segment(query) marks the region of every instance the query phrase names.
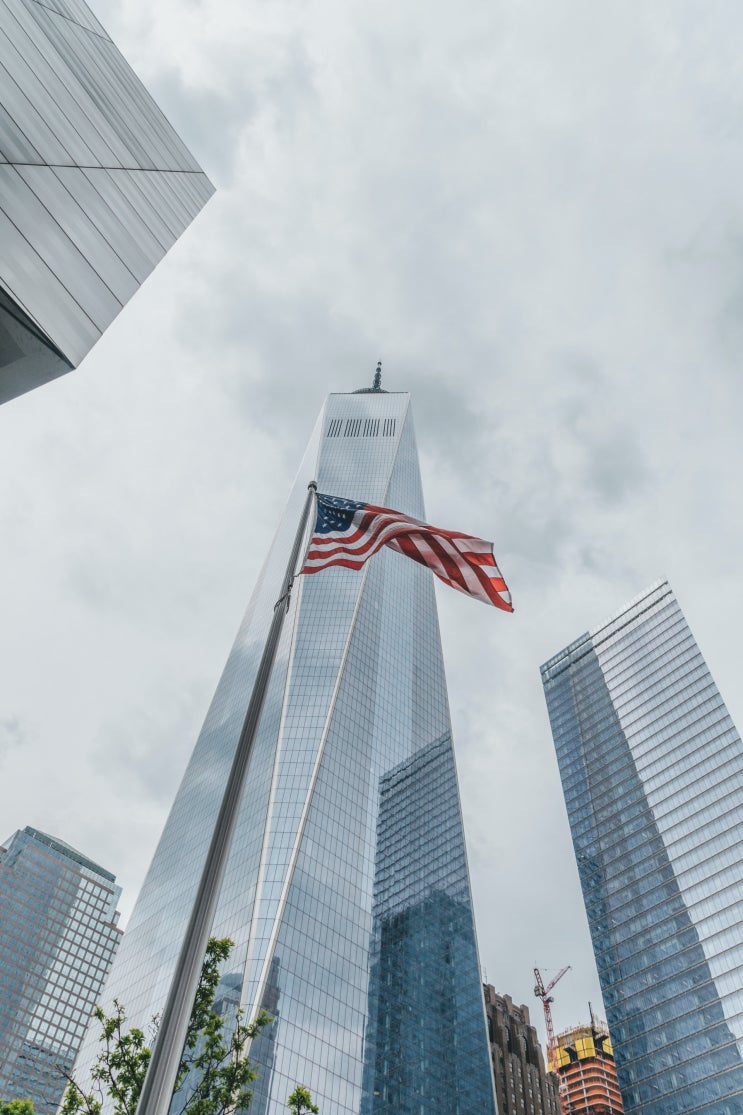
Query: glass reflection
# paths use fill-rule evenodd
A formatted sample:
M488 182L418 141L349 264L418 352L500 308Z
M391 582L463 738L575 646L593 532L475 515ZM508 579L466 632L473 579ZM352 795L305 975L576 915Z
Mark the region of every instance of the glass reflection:
M340 569L303 579L294 595L255 748L213 930L236 941L229 964L243 972L241 1002L251 1017L264 1005L274 1021L252 1048L260 1073L254 1100L260 1115L279 1115L297 1081L309 1086L324 1115L434 1110L428 1065L434 1054L447 1075L460 1115L494 1115L493 1092L433 584L423 568L390 551L378 554L362 574ZM319 420L266 565L218 688L134 913L106 994L126 1000L134 1020L157 1012L166 992L226 772L232 756L308 480L315 476L323 490L400 508L419 518L424 515L414 432L407 394L331 395ZM380 1041L379 1019L408 998L407 1014L427 1036L422 1046L409 1027ZM394 1101L378 1104L378 1055L394 1060L400 1083ZM443 1006L446 1021L440 1025L432 1018L431 996ZM389 880L392 864L407 857L406 875ZM412 965L393 962L395 940ZM394 909L384 906L390 885ZM380 977L393 981L382 994Z
M488 1111L492 1103L490 1079L480 1060L483 1027L476 975L477 959L451 738L447 735L419 751L381 778L374 899L374 919L363 1113L371 1115L433 1115L442 1111L468 1113Z
M743 747L667 583L661 583L605 627L576 642L541 668L581 881L626 1112L659 1115L681 1111L717 1112L720 1097L733 1097L731 1111L743 1102L743 1016L728 994L727 973L736 972L732 983L739 987L740 953L728 950L718 934L723 924L736 926L733 938L740 944L743 924L743 846L729 819L728 801L735 799L736 824L740 824Z

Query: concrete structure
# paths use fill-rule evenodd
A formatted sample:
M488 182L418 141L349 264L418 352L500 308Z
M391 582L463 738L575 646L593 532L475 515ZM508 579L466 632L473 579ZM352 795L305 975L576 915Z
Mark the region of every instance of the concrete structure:
M725 1115L743 1108L743 745L668 583L658 581L607 622L577 639L542 666L543 682L624 1105L627 1115Z
M609 1031L605 1023L593 1019L591 1025L577 1027L559 1034L556 1039L555 1066L560 1076L562 1115L622 1115L623 1108Z
M83 0L0 0L0 404L76 367L102 333L213 193L211 184Z
M531 1024L528 1006L516 1006L509 995L499 995L490 984L483 987L492 1061L499 1115L560 1115L558 1081L555 1074L546 1070L544 1058L535 1027Z
M97 1002L121 938L116 907L120 892L113 875L57 839L29 827L17 832L0 851L0 1100L31 1098L38 1113L53 1115L67 1083L63 1073L70 1072L93 1008Z
M325 1115L494 1115L495 1107L450 723L432 575L417 563L384 548L359 572L338 567L296 580L252 755L213 930L236 943L223 979L251 1017L265 1005L275 1020L250 1049L260 1071L253 1104L260 1115L285 1115L287 1097L298 1081L307 1085ZM105 994L125 1001L133 1023L144 1023L164 1003L304 501L312 478L325 493L393 507L420 519L425 516L409 395L373 390L330 396L322 409L273 543L133 913ZM86 1039L80 1069L96 1052L92 1039ZM480 606L463 598L462 608Z

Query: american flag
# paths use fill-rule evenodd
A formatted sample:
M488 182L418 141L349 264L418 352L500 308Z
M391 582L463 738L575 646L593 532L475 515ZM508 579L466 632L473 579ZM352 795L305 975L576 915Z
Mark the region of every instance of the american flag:
M424 565L448 585L468 595L512 613L511 595L495 561L492 543L460 532L440 529L391 509L318 493L316 523L301 573L311 574L335 565L357 570L383 546L387 546Z

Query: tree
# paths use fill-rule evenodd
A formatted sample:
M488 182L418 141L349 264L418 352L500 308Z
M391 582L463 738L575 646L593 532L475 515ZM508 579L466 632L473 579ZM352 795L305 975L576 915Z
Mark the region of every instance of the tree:
M287 1105L295 1115L306 1115L306 1113L311 1113L311 1115L319 1115L319 1109L317 1105L312 1102L312 1098L309 1090L305 1086L298 1085L289 1098Z
M8 1101L0 1100L0 1115L35 1115L34 1107L31 1101L27 1099L23 1100L19 1099Z
M182 1104L176 1115L236 1115L247 1110L253 1097L250 1085L256 1076L256 1070L247 1055L245 1047L272 1020L264 1010L253 1023L246 1024L239 1009L232 1027L226 1026L226 1018L213 1008L220 977L220 964L228 958L233 947L232 940L211 938L205 955L176 1084L176 1092L191 1074L193 1087L184 1088ZM101 1115L105 1095L113 1100L113 1115L134 1115L151 1056L151 1047L157 1034L158 1018L152 1020L148 1039L140 1028L125 1029L126 1015L124 1006L115 999L113 1013L107 1016L100 1006L92 1013L101 1026L100 1042L104 1045L91 1070L95 1091L86 1093L72 1076L67 1075L68 1083L59 1115ZM300 1089L307 1097L304 1108L296 1108L299 1115L306 1111L317 1112L306 1089ZM0 1111L0 1115L34 1115L32 1109Z

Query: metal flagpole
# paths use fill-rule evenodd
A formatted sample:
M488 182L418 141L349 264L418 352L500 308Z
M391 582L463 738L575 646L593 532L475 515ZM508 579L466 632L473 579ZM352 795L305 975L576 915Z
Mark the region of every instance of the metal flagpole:
M308 492L256 678L192 911L166 1004L163 1011L148 1070L143 1084L136 1115L168 1115L200 975L212 927L220 887L234 829L244 781L268 686L294 579L296 564L317 485L313 480L308 486Z

